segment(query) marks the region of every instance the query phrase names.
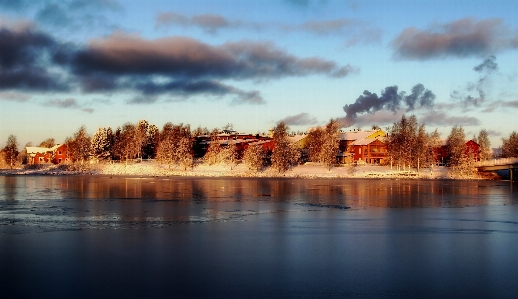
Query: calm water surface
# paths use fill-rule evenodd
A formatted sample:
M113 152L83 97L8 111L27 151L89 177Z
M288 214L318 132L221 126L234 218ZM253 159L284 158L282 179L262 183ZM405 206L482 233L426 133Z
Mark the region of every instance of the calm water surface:
M332 179L142 178L114 178L99 176L0 176L0 298L332 298L434 298L455 297L518 298L518 186L503 181L431 181Z

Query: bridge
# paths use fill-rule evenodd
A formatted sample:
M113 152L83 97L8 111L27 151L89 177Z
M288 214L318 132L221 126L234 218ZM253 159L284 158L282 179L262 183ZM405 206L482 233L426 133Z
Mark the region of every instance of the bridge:
M478 168L478 171L482 171L491 172L501 170L509 170L510 181L514 180L513 172L518 168L518 158L502 158L500 159L494 159L485 161L481 161L476 163L476 167Z

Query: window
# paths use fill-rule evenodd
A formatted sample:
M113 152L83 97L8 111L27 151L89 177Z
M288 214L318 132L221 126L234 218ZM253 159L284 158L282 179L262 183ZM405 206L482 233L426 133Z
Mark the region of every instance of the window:
M63 153L60 151L58 151L58 154L61 155Z
M43 162L43 157L39 157L39 162Z
M58 161L58 163L61 163L62 162L62 158L59 158Z

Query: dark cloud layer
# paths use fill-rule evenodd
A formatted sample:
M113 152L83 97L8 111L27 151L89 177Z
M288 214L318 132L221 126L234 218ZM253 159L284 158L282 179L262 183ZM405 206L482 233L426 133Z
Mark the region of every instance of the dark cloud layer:
M406 107L407 111L411 111L417 108L425 107L429 108L434 105L435 95L429 90L425 89L422 84L417 84L412 88L412 92L407 96L405 92L398 92L398 86L393 86L387 87L382 91L380 97L376 93L372 93L366 90L356 100L354 104L346 104L343 108L346 113L346 116L340 120L344 127L348 127L354 125L359 114L364 113L374 113L381 110L391 111L395 113L402 107Z
M453 22L434 26L425 30L414 28L406 28L392 41L392 45L395 51L394 57L400 59L422 60L447 57L473 57L490 55L503 50L518 48L518 34L503 24L501 19L494 19L478 20L470 18L465 18Z
M420 117L420 121L428 125L451 126L457 125L462 126L473 126L480 125L480 121L477 117L463 116L451 116L446 113L442 111L430 111L429 113L424 115L425 116Z
M302 113L294 115L288 116L283 119L279 120L278 123L283 122L287 125L292 126L303 126L314 125L317 123L317 119L313 117L307 113Z
M349 65L341 66L334 62L316 57L300 58L276 47L273 43L244 41L214 46L186 37L172 37L150 40L118 33L103 39L93 40L90 44L83 46L60 42L52 36L27 25L21 26L0 27L0 90L80 91L88 93L134 92L143 96L175 96L188 97L193 95L226 96L233 96L232 104L261 104L265 102L257 90L247 91L222 83L223 80L249 80L260 81L287 77L315 75L323 75L335 78L342 78L357 70ZM145 103L146 101L134 100L129 103Z

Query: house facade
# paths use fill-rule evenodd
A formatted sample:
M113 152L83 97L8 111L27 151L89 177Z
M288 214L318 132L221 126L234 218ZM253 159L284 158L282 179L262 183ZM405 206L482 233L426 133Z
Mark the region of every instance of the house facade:
M64 163L69 161L68 157L67 148L66 144L59 144L51 148L39 147L26 147L27 153L27 164L59 164Z

